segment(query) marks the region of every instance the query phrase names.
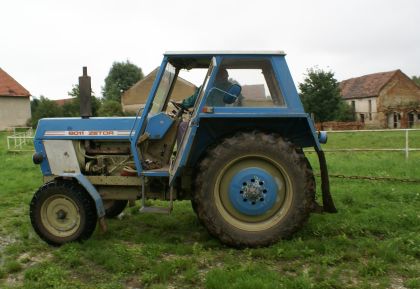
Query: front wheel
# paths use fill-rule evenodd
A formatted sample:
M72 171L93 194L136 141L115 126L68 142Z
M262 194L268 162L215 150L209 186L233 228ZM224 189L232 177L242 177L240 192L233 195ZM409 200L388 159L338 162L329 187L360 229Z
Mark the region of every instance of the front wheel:
M37 234L45 241L49 244L57 246L72 241L79 241L90 238L96 226L97 216L94 202L82 187L78 184L74 182L58 180L53 181L45 184L35 193L30 205L30 216L32 225Z
M313 175L303 156L297 153L295 147L290 143L278 137L261 133L242 133L233 137L225 139L221 144L210 151L207 156L201 163L196 185L196 192L194 200L199 218L211 234L217 237L226 244L239 247L246 246L254 247L268 245L282 238L288 238L302 226L308 218L315 194L312 182Z

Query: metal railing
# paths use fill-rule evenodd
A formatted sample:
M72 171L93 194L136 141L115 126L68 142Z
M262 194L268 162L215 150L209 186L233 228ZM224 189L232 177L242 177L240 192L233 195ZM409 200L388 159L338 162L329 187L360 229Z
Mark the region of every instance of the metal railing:
M9 136L7 136L7 150L11 152L13 152L34 151L33 147L33 145L31 149L25 145L33 144L34 135L33 134L33 129L30 127L13 127L13 134Z
M405 147L401 148L344 148L330 149L328 148L322 149L326 152L359 152L382 151L398 151L405 152L406 159L409 159L409 151L420 151L420 147L410 147L409 142L409 131L420 131L420 129L375 129L373 130L346 130L328 131L328 134L341 133L361 133L384 132L404 132L405 138Z

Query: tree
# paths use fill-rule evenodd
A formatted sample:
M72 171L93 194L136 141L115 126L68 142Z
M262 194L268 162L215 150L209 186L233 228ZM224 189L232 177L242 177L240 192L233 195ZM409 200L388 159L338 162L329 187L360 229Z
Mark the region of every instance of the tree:
M30 121L30 124L32 127L36 127L39 120L39 119L43 118L54 117L58 117L62 116L63 112L61 107L60 107L53 101L48 99L41 95L40 99L34 98L31 102L31 111L32 117Z
M355 119L355 113L353 109L349 104L344 101L342 101L337 112L337 115L335 119L338 121L344 121L342 122L350 121L354 121Z
M420 76L412 76L411 80L412 79L420 88Z
M129 89L133 85L144 77L142 70L138 67L127 60L126 62L114 62L105 80L105 85L102 92L105 100L111 100L115 101L120 102L122 93Z
M99 110L98 111L98 115L101 116L123 116L124 114L122 110L122 107L120 102L113 100L104 100Z
M351 109L344 101L340 95L340 90L338 81L334 77L334 73L331 71L326 71L316 68L309 68L304 82L299 84L300 96L306 111L314 114L315 120L317 122L322 122L334 120L343 120L348 119L351 114L352 114Z
M79 85L73 85L72 89L68 93L68 95L74 98L71 102L67 102L62 106L63 112L63 116L68 117L76 117L80 116L80 96ZM95 97L94 93L92 93L91 98L91 103L92 113L93 117L98 115L98 111L101 104L101 103L99 99Z

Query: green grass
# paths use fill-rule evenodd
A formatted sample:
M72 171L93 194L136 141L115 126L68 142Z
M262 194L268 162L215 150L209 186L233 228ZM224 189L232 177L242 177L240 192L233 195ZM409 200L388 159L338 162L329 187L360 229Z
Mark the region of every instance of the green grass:
M339 214L313 214L305 227L290 240L285 240L266 248L236 250L225 246L210 236L197 220L188 202L176 202L173 215L139 215L138 206L126 209L124 218L108 221L109 231L104 234L97 230L91 238L82 244L78 243L67 244L59 248L50 247L40 240L32 229L28 215L28 206L33 193L41 184L41 175L38 167L32 164L30 153L11 154L5 151L5 133L0 134L0 288L203 288L211 289L226 288L420 288L420 193L419 184L377 181L331 179L331 189ZM326 153L331 174L388 176L406 178L420 178L419 152L410 152L410 158L406 161L402 152L386 153ZM397 139L386 141L379 136L356 135L348 139L341 135L330 135L328 147L360 147L374 143L382 146L401 145ZM316 173L318 169L315 154L309 152L308 156Z

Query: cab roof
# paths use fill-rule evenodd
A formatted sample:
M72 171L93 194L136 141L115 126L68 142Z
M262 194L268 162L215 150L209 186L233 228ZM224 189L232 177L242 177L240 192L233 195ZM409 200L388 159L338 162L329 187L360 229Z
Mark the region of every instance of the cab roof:
M204 68L208 67L213 56L286 56L285 52L280 50L274 51L241 51L222 50L218 51L168 51L164 53L164 56L167 57L169 62L176 67L180 69Z
M258 51L246 51L224 50L216 51L218 50L214 51L167 51L163 54L166 56L208 56L229 55L285 55L285 52L281 50L265 51L262 50Z

